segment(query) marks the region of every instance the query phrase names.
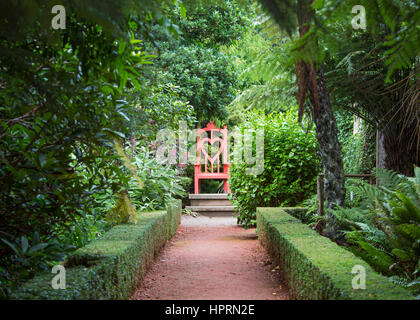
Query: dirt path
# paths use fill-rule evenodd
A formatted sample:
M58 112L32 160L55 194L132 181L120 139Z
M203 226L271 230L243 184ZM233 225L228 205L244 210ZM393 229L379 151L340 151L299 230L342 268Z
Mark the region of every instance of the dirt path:
M173 239L169 241L163 250L156 258L154 264L147 274L142 284L134 293L131 299L149 300L153 299L170 300L175 299L195 300L204 299L213 300L217 299L226 300L233 299L256 300L282 300L289 299L287 290L281 281L278 272L268 259L264 250L259 243L254 229L245 230L235 225L235 219L231 218L183 217L182 223Z

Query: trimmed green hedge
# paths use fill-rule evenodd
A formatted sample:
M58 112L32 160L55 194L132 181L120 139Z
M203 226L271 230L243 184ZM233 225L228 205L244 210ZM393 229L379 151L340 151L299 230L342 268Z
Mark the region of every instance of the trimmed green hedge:
M175 233L181 219L181 201L176 201L173 205L169 206L166 211L157 211L138 214L138 224L123 224L114 227L100 238L77 250L65 263L66 271L66 289L53 289L51 284L54 274L42 274L27 282L12 294L12 299L69 299L73 300L84 299L127 299L143 279L147 269L153 261L154 257L164 245Z
M291 215L296 218L300 220L301 222L306 223L310 222L310 217L309 217L306 215L308 210L306 207L284 207L280 208L283 209L286 213Z
M408 291L393 284L385 277L375 272L368 264L345 249L303 224L296 218L288 214L281 208L257 208L257 228L259 238L284 273L291 295L297 299L353 299L357 300L372 299L394 299L398 300L413 299L413 297ZM366 290L360 289L356 290L352 288L352 280L355 275L350 272L355 265L360 265L366 267Z

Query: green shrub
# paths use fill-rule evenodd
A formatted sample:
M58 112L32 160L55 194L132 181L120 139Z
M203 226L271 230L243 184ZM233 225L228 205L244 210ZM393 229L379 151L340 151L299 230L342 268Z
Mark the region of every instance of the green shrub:
M374 272L368 264L344 248L339 246L327 238L322 236L302 223L297 219L284 212L283 208L257 208L257 227L259 238L284 273L291 294L294 298L301 299L412 299L413 297L408 291L393 284L385 277ZM366 289L352 289L352 282L353 277L352 270L355 265L360 265L366 268Z
M167 208L167 211L158 211L138 214L138 224L122 224L114 227L100 238L79 249L65 261L66 273L66 289L52 289L51 282L53 275L46 273L38 276L23 285L11 295L12 299L125 299L129 297L133 290L142 280L147 269L153 261L154 257L164 245L166 241L174 235L180 222L181 205L179 200Z
M264 129L264 171L258 175L246 175L247 163L233 163L230 172L230 186L232 193L233 203L239 210L238 222L246 226L255 224L255 211L257 206L293 206L310 196L316 190L316 176L319 171L319 160L317 154L317 142L313 130L306 130L297 121L297 117L294 111L283 113L266 115L262 112L249 113L248 121L243 124L241 130L248 129L256 130L262 128Z
M64 259L67 254L77 248L72 245L66 245L55 240L43 241L37 231L29 239L24 236L11 240L11 235L0 232L0 239L2 243L12 250L13 255L8 255L6 260L8 268L0 267L0 299L6 298L10 293L14 289L23 281L32 277L37 273L51 270L52 267Z
M179 37L175 37L163 26L152 26L148 31L153 37L153 43L149 42L145 49L149 52L155 52L158 57L150 67L149 72L146 76L150 79L150 85L154 86L158 83L171 83L176 85L180 100L189 102L194 108L196 117L200 123L212 120L216 121L227 118L226 107L234 98L239 85L239 81L233 59L228 55L219 50L219 45L228 45L239 38L246 24L245 15L241 14L234 4L225 1L214 5L208 6L195 5L193 10L189 11L185 18L180 18L176 11L173 12L174 18L182 33ZM156 107L160 110L161 101L156 101ZM156 50L156 43L160 50Z
M0 82L5 84L0 93L1 138L0 143L0 177L2 181L0 189L0 230L18 237L22 236L29 237L36 229L42 238L49 236L57 223L64 224L100 205L91 194L114 190L116 183L115 176L121 175L117 185L122 185L122 169L113 158L109 146L115 137L125 137L127 118L127 104L124 100L123 88L131 86L141 66L150 62L134 38L121 41L102 30L101 26L80 19L80 10L75 8L74 14L68 22L74 32L57 34L53 42L48 33L40 32L38 25L26 30L25 37L2 37L0 44L1 49L12 48L23 53L18 55L11 52L0 56ZM44 11L35 4L33 14L38 14ZM0 250L8 249L1 244ZM20 22L15 28L23 27Z
M124 167L111 150L112 141L117 137L122 138L126 132L128 104L125 100L124 87L139 88L138 77L140 67L151 62L134 38L119 39L116 33L104 32L105 23L118 28L116 24L93 19L94 13L89 10L90 22L80 16L82 10L76 6L68 20L71 32L58 33L53 37L42 29L35 17L45 11L42 5L33 2L30 10L33 24L30 28L23 20L15 23L14 28L26 31L18 37L3 33L0 44L3 53L0 58L0 82L2 86L0 93L0 180L0 233L10 241L17 238L33 241L33 233L37 232L42 243L60 242L57 246L65 247L68 243L62 233L74 223L79 225L100 211L104 205L97 197L109 196L118 191L128 180ZM0 264L3 270L1 283L18 283L25 280L25 272L20 272L22 260L16 264L16 257L22 257L9 246L0 240ZM128 35L129 28L124 23L119 30ZM83 243L78 235L72 237L78 245ZM16 9L27 7L16 2ZM22 54L13 54L16 49ZM3 282L3 275L9 278ZM77 232L77 227L70 232Z
M136 167L136 174L144 184L140 190L134 182L129 189L130 199L136 207L138 211L160 210L165 208L165 204L171 202L175 199L184 197L187 195L186 191L191 183L192 179L181 175L175 165L163 164L159 163L154 154L145 147L141 147L133 160Z

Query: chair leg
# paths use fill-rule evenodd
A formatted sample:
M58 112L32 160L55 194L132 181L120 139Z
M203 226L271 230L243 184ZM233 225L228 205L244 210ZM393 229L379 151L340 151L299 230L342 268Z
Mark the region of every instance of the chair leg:
M224 192L229 194L230 192L231 194L230 187L228 181L229 180L224 180L224 184L223 186Z
M199 179L196 177L195 176L194 183L194 193L197 194L199 193Z

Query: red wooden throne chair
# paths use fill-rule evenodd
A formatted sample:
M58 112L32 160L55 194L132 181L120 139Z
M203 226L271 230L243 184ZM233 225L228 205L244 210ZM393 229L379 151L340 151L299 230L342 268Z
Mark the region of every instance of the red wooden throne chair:
M213 179L224 180L223 185L224 193L230 193L229 182L228 184L230 164L228 162L228 131L226 126L222 129L216 128L212 120L205 128L199 129L197 131L197 160L194 165L195 169L194 182L194 193L199 194L201 190L201 180L206 179ZM219 148L217 152L208 152L208 149L213 150L218 144Z

